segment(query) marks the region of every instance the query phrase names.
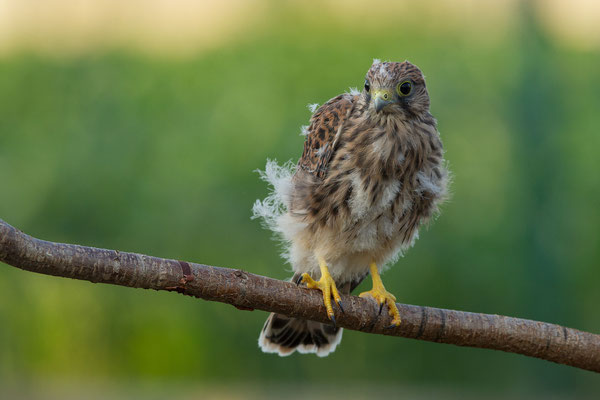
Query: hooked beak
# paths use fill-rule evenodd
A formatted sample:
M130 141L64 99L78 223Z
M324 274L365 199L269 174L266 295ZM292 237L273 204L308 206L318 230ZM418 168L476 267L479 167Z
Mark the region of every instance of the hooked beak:
M377 112L381 111L384 107L390 104L395 102L392 91L388 89L373 89L373 99L375 108Z

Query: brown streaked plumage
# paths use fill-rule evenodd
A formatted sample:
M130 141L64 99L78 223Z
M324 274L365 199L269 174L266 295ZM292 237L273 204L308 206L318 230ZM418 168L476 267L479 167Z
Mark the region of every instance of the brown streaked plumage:
M379 277L381 267L391 262L404 250L411 246L417 236L419 226L430 219L446 195L448 173L444 165L442 145L434 118L429 112L429 97L422 72L412 63L383 63L375 62L367 73L364 90L359 94L344 94L331 99L316 111L312 117L301 158L293 174L270 163L263 177L273 184L275 190L265 201L255 203L255 216L264 216L270 228L282 235L288 244L287 256L294 269L296 282L322 290L330 318L335 322L331 298L339 304L337 292L348 293L369 273L373 276L374 290L361 294L375 298L379 303L388 305L393 324L400 324L400 318L395 305L395 297L386 291ZM341 337L341 329L317 323L291 319L280 315L272 315L265 324L259 342L264 351L287 355L297 349L302 352L314 352L322 356L334 350Z

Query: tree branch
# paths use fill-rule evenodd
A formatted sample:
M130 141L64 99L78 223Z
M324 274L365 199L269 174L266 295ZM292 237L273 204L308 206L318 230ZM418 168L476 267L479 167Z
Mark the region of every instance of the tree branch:
M318 291L305 289L294 284L256 275L243 271L159 258L138 254L44 241L28 236L0 219L0 261L24 270L50 275L137 288L174 291L206 300L227 303L241 309L258 309L321 322L328 322L321 295ZM338 326L353 330L465 346L499 350L525 355L593 371L600 372L600 335L593 334L553 324L496 315L481 314L409 305L397 304L403 321L399 327L388 329L390 319L386 312L378 316L378 307L371 301L354 296L343 296L345 313L335 314Z

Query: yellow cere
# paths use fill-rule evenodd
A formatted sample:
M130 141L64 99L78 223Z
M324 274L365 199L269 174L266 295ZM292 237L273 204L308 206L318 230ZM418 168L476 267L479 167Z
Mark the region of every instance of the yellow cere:
M380 98L386 101L392 98L392 94L390 90L386 89L375 89L373 92L374 98Z

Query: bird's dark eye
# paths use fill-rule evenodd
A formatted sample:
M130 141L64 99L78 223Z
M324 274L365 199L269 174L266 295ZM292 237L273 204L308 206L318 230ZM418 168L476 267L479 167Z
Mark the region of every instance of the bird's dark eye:
M370 84L368 80L365 80L365 82L364 87L366 92L369 92L370 90Z
M410 81L404 81L397 85L397 91L400 96L406 96L410 94L412 90L412 85Z

